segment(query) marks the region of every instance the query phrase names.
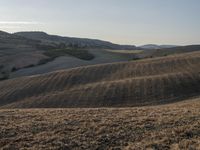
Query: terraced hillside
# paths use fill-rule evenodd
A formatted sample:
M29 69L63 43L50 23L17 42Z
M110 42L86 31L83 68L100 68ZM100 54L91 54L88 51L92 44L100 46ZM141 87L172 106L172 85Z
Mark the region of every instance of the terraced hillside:
M138 61L102 65L98 65L87 67L82 67L74 69L60 71L48 74L28 77L23 77L0 82L0 104L1 108L36 108L75 107L113 107L118 106L122 107L127 106L133 106L150 105L168 103L183 100L187 98L198 96L200 95L200 52L189 53L176 55L166 57L149 59Z

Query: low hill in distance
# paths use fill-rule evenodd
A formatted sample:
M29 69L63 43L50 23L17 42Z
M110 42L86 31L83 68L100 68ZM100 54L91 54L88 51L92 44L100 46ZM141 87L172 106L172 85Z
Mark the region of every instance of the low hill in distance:
M175 102L196 96L199 96L200 92L200 51L150 59L121 63L115 63L82 67L68 70L59 71L47 74L27 77L23 77L0 82L0 108L43 108L78 107L117 107L151 105Z
M157 57L170 55L175 54L184 53L196 51L200 51L200 45L189 45L187 46L180 46L169 48L164 48L155 50L151 55L153 56L151 57Z
M147 44L145 45L140 46L138 47L144 49L148 50L151 49L149 50L153 49L157 49L170 48L178 47L175 45L161 45L151 44Z

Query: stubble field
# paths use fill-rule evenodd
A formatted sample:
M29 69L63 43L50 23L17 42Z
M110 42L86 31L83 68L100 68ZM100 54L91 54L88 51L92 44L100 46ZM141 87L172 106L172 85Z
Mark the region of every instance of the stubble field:
M70 109L10 109L0 110L0 145L1 149L38 149L36 150L45 149L97 149L108 150L113 149L117 150L124 149L133 149L137 150L144 149L158 149L162 150L167 149L192 149L200 149L200 98L192 99L187 101L171 104L159 106L138 107L128 108L106 108L86 109L82 108Z

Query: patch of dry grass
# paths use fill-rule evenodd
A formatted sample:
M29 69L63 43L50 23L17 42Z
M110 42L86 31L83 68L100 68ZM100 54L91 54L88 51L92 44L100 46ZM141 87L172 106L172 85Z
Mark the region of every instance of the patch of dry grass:
M0 149L6 149L48 149L100 149L104 150L117 149L130 149L135 150L150 149L154 150L173 149L200 149L200 99L196 99L168 105L147 107L123 108L110 108L88 109L36 109L18 110L14 109L0 110Z

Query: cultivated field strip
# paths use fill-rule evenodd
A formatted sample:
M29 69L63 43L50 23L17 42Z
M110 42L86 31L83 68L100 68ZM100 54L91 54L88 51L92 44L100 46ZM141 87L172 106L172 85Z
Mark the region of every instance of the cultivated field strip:
M77 68L68 70L64 70L47 74L27 77L18 78L0 82L0 107L7 108L38 108L45 107L43 108L54 107L108 107L131 106L151 105L158 104L168 103L183 100L191 97L200 95L200 52L191 52L193 53L182 54L170 56L123 63L117 63L84 67Z

